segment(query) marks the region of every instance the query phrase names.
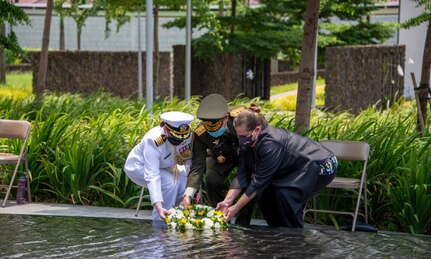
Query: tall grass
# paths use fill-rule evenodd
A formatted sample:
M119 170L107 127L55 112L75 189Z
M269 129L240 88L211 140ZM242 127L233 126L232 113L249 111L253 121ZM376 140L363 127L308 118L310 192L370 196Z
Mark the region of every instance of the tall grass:
M150 110L141 102L130 101L110 96L104 92L85 97L74 94L57 94L47 95L41 107L35 110L34 96L0 96L0 118L13 119L25 119L31 121L33 127L29 144L29 162L33 195L36 200L51 200L70 203L124 207L132 207L136 206L140 188L129 180L123 171L124 162L129 152L140 140L148 130L159 124L161 112L177 110L195 114L198 104L196 96L186 101L175 99L156 100ZM304 134L315 140L329 139L361 140L370 143L371 151L367 174L370 221L381 229L400 230L415 233L429 233L430 229L429 203L431 192L429 173L430 163L430 133L422 137L416 133L416 108L414 103L400 101L384 110L371 107L356 116L348 113L334 113L313 109L310 130ZM248 105L252 102L259 102L268 120L274 126L294 130L294 112L278 109L274 104L257 98L252 100L246 99L236 99L230 105ZM335 209L353 209L353 202L321 200L320 205L331 206ZM341 164L339 175L356 176L356 169L348 164ZM342 218L326 218L322 215L320 222L342 222ZM428 116L428 126L431 121Z

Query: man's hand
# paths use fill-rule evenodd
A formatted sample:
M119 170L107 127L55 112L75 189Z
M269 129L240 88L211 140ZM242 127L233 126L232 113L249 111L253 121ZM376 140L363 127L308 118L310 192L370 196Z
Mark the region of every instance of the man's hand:
M227 209L225 213L224 211L225 219L226 217L226 221L230 221L231 219L235 217L239 210L239 209L236 205L236 204L232 206L228 208Z
M188 196L184 196L183 200L181 201L180 206L182 206L185 210L190 204L191 206L191 198Z
M216 210L220 210L224 215L226 211L229 207L230 205L231 204L226 201L221 201L223 202L219 202L216 207Z
M164 215L168 215L172 213L168 210L164 208L163 207L161 202L156 202L154 206L155 206L156 210L157 210L160 217L163 221L166 221L166 216Z

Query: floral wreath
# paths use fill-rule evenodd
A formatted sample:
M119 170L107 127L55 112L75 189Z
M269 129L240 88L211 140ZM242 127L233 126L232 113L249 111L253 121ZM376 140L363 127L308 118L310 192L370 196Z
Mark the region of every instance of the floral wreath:
M212 207L199 204L189 205L185 210L182 206L175 207L169 210L172 213L166 216L166 223L168 227L175 230L184 231L189 229L194 230L200 230L211 229L215 230L224 229L227 227L227 223L223 214L220 210L216 210Z

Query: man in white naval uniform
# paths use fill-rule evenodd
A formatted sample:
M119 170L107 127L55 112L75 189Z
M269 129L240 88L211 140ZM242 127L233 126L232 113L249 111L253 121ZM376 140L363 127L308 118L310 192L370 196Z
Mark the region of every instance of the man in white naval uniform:
M181 112L167 112L160 115L163 122L158 126L153 128L147 132L141 142L132 149L127 158L124 169L128 177L137 184L148 188L153 209L152 214L153 221L160 221L166 219L165 214L169 214L168 210L173 207L179 205L183 197L187 181L187 176L190 169L192 154L192 137L190 123L194 118L192 115Z

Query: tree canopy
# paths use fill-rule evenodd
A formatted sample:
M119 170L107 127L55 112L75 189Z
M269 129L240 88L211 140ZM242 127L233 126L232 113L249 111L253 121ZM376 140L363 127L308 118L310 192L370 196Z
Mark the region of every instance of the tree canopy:
M2 26L7 23L13 26L20 25L30 25L31 23L29 18L25 12L20 8L12 4L7 1L0 1L0 25ZM10 51L15 55L23 55L24 51L22 49L19 45L18 40L14 32L10 31L4 35L0 35L0 45L6 49Z
M425 8L424 12L413 18L409 19L400 25L404 28L409 28L418 26L423 23L429 21L431 17L431 4L430 0L413 0L411 1L416 2L418 7L421 6Z
M261 6L252 8L235 0L219 2L221 1L195 0L193 4L194 10L192 21L193 27L197 30L203 30L204 34L193 42L197 54L201 56L210 56L218 52L229 53L247 53L262 57L273 57L280 54L298 64L303 30L306 1L288 0L261 0ZM329 46L339 45L372 44L382 43L387 39L392 36L395 30L393 24L383 23L371 23L368 18L376 8L372 0L321 0L319 19L319 35L318 42L320 51ZM168 27L185 28L185 18L181 17L164 25ZM346 22L341 24L332 24L330 19L337 18ZM214 10L214 4L218 4L218 10Z

